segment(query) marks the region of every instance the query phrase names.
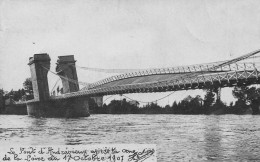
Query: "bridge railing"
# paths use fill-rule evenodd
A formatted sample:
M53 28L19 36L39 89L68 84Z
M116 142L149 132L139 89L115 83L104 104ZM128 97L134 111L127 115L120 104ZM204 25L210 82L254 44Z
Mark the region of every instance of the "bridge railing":
M159 81L140 83L129 84L119 85L108 87L104 87L92 89L70 93L65 94L58 96L51 96L51 99L60 99L74 97L86 96L107 95L115 94L130 93L136 93L155 92L174 91L178 90L191 89L196 89L200 87L198 86L209 84L213 85L217 83L221 86L226 86L229 84L236 84L241 81L242 81L246 84L258 82L260 76L259 72L256 68L255 70L245 71L231 71L205 74L201 74L197 76L189 77L180 77L173 79ZM224 83L227 85L220 85Z
M255 50L257 51L254 51L236 58L229 60L211 63L205 64L201 64L185 66L174 67L168 68L158 69L144 70L131 73L128 73L115 76L99 81L90 85L87 89L90 88L96 88L101 85L117 80L123 79L131 77L143 76L148 75L161 74L172 73L170 74L181 73L185 73L200 72L202 73L210 71L215 71L213 72L220 71L235 71L250 70L249 67L252 69L257 67L254 64L254 60L253 63L242 63L242 67L239 62L248 59L248 60L257 58L258 56L255 55L259 54L260 50ZM248 64L252 64L254 66L248 66Z
M222 63L223 62L216 62L218 63L202 64L194 65L179 67L175 67L156 69L152 69L141 71L133 72L114 76L104 79L92 84L90 84L89 89L97 88L97 87L107 83L119 80L133 77L146 76L150 75L171 74L193 73L199 72L198 73L212 72L235 71L254 70L255 68L259 68L259 64L258 66L253 62L234 63L217 67L218 65Z

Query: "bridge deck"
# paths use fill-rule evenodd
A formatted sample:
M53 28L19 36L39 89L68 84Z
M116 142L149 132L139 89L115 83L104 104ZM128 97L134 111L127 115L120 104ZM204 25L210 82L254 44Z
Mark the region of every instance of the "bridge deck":
M148 83L156 81L158 82L168 80L172 80L177 79L183 76L189 74L187 73L183 74L161 74L155 75L141 76L129 78L118 80L101 85L91 88L92 89L100 88L111 87L119 86L123 85L136 84ZM207 71L209 72L204 72L204 74L208 74L217 73L216 71L211 72ZM202 73L200 72L199 72L198 75ZM196 73L191 73L194 74ZM87 89L82 89L85 90Z
M113 76L109 78L99 81L90 85L77 92L67 93L60 96L54 96L50 99L57 99L78 97L93 96L99 96L115 94L132 93L162 92L169 91L176 91L188 89L202 89L211 85L221 87L241 85L248 85L253 84L260 83L260 75L259 73L260 67L255 65L255 62L239 62L248 59L253 59L249 57L251 57L259 53L260 53L260 50L258 50L236 58L215 64L197 65L197 69L195 65L174 69L176 68L159 69L144 72L133 73L127 74L122 74L118 76Z

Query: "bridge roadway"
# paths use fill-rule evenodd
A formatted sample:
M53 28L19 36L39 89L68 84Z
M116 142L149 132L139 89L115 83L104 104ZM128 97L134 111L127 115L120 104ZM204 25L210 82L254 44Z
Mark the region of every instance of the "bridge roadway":
M159 92L174 91L194 89L202 89L210 85L215 85L221 87L231 87L239 84L244 85L256 84L259 83L259 77L260 75L258 69L252 70L237 71L215 72L204 72L203 74L199 73L195 75L193 73L173 74L162 74L143 76L127 78L114 81L97 86L90 89L84 89L84 87L81 91L70 93L64 94L59 96L51 97L51 99L57 99L70 98L84 96L98 96L118 94L131 93L142 93ZM189 74L191 74L190 78Z
M118 94L129 93L141 93L158 92L175 91L193 89L202 89L208 86L213 85L220 87L234 86L239 85L248 85L255 84L259 83L259 72L260 68L259 64L255 64L255 59L260 57L255 55L260 54L260 49L252 52L230 60L219 62L209 63L205 64L191 65L179 67L175 67L158 69L150 69L129 73L122 74L110 77L97 82L90 85L77 92L68 93L58 96L51 97L51 99L56 99L71 98L83 96L98 96ZM253 62L244 62L252 59L253 59Z
M68 93L58 96L52 96L51 99L55 100L57 99L72 98L84 96L91 96L91 97L108 95L130 93L143 93L158 92L175 91L193 89L203 89L208 86L212 85L220 87L230 87L238 85L248 85L255 84L259 83L259 72L260 68L259 64L256 64L254 58L260 57L255 55L260 53L260 50L257 50L250 53L230 60L205 64L192 65L180 67L176 67L159 69L150 69L129 73L122 74L110 77L97 82L90 85L77 92ZM244 62L249 60L250 58L254 60L253 62Z

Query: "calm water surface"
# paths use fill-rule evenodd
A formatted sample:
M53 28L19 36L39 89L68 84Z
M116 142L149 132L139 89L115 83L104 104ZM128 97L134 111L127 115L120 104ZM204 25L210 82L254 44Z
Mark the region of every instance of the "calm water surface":
M157 144L157 157L159 162L184 161L210 161L214 160L219 161L260 161L260 116L244 115L245 116L229 115L215 116L193 115L93 115L89 117L76 119L34 118L26 116L6 115L0 115L0 147L8 144L39 145L78 145L119 143L124 143Z

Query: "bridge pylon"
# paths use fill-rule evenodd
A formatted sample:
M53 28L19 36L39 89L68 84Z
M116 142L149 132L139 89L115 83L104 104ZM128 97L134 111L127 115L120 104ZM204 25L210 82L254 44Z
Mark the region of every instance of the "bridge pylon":
M78 82L77 72L75 64L76 64L76 60L74 59L74 55L67 55L65 56L58 56L58 59L56 65L56 70L57 74L61 76L62 83L63 89L63 93L68 93L75 92L79 91L79 85L76 83L74 82ZM95 97L90 97L94 100L98 107L102 107L103 103L103 96L97 96ZM69 81L71 80L75 81L73 82Z
M79 91L79 85L75 83L69 81L69 80L73 80L77 82L78 80L77 73L75 65L76 60L74 59L74 55L69 55L65 56L58 56L57 64L56 69L57 74L63 77L61 77L63 88L63 92L66 93L74 92Z
M44 54L34 54L34 56L29 58L29 62L28 64L30 67L32 84L33 88L34 96L34 100L43 101L49 100L49 93L48 76L47 78L48 71L50 68L50 60L51 60L48 54L46 53L42 53ZM44 69L45 68L47 69Z
M27 104L27 111L28 115L38 117L89 117L89 97L84 97L64 98L59 99L50 97L49 92L48 79L47 75L50 68L50 58L48 54L44 53L45 54L36 54L32 57L30 57L28 66L30 66L32 82L33 86L34 98L33 100L27 101L26 106ZM74 56L64 57L58 57L63 60L60 67L63 67L63 75L71 79L77 79L77 75L75 70L72 66L64 64L64 68L63 65L64 62L73 64ZM78 84L70 84L64 81L66 86L65 85L66 92L73 92L79 90ZM74 63L75 65L75 60ZM69 69L64 69L67 68Z

